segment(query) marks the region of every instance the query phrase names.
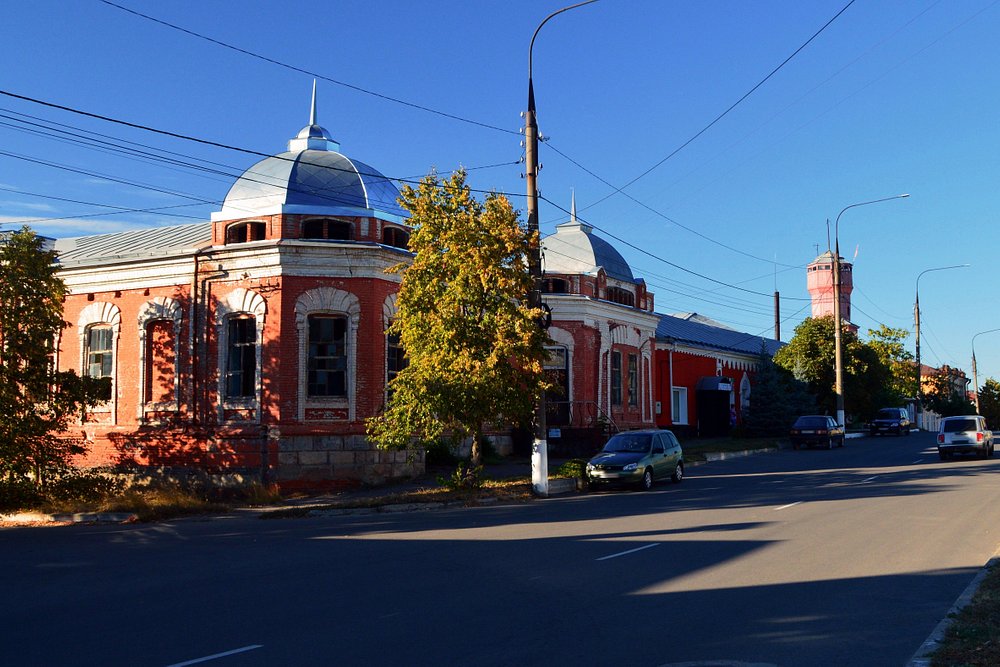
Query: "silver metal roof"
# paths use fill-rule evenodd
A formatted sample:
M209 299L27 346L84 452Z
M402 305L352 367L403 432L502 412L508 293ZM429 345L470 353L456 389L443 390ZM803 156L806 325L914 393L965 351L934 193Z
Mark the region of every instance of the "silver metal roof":
M127 259L188 253L212 244L212 223L195 223L185 225L149 228L108 234L58 239L54 243L60 265L67 268L75 266L106 262L117 259Z
M232 186L220 211L212 214L212 220L224 220L282 213L303 214L372 216L403 223L409 215L396 202L399 192L393 183L373 167L333 151L308 149L296 152L290 151L262 160L247 170Z
M211 215L213 222L279 213L377 217L395 222L404 222L409 214L396 203L400 194L394 183L373 167L339 153L340 146L317 121L316 102L316 86L314 81L309 122L288 144L288 151L260 161L244 172L231 188L220 211Z
M783 342L718 326L713 326L694 318L687 318L661 314L656 333L657 340L667 342L678 342L709 347L725 351L730 351L756 355L760 353L762 343L767 352L772 355L785 344Z
M599 268L603 268L609 277L632 283L636 281L628 264L617 250L607 242L593 234L593 228L576 220L574 214L574 219L556 226L556 233L542 239L543 271L548 273L567 274L596 274Z

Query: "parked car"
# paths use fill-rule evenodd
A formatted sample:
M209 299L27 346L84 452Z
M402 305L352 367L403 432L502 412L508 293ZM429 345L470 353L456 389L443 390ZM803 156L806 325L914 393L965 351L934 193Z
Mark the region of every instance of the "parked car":
M646 490L651 489L655 481L668 478L676 484L683 480L684 468L682 448L674 434L668 430L644 430L618 433L608 440L603 449L587 463L586 470L588 481L591 486L618 484L635 484Z
M831 450L835 445L843 448L845 439L845 427L836 423L833 417L822 415L806 415L798 417L790 431L790 437L793 448L797 449L801 446L822 446Z
M869 423L869 432L871 436L883 434L894 434L898 436L908 435L912 426L907 410L904 408L883 408L878 411L876 417Z
M939 458L943 460L949 459L954 454L974 453L983 458L991 457L994 452L993 432L988 429L984 417L977 415L944 417L941 421L937 438Z

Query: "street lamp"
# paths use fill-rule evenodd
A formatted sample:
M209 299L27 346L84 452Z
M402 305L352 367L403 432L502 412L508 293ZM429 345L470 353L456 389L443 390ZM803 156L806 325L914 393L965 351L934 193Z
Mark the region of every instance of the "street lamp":
M534 42L541 28L553 17L569 10L596 2L598 0L587 0L558 10L548 15L537 27L530 41L528 56L528 108L525 114L525 174L527 190L527 223L529 233L539 233L537 176L538 130L533 89L532 72L532 55ZM533 491L540 496L548 496L548 465L546 411L546 400L543 392L535 406L534 421L534 433L531 462ZM529 272L533 280L533 286L528 304L533 308L541 308L541 258L540 241L529 254L528 261Z
M907 198L910 194L901 194L894 196L852 204L842 208L835 221L835 249L833 255L834 315L835 355L835 393L836 397L837 423L842 425L846 424L844 408L843 378L841 327L841 285L839 239L839 221L844 212L852 208L903 198Z
M916 420L918 428L922 428L922 391L921 372L920 349L920 318L919 295L919 282L922 275L929 272L968 267L968 264L931 268L920 272L916 279L914 315L915 319L915 352L916 374Z
M976 413L980 414L979 390L977 371L977 367L974 344L976 337L983 334L1000 331L1000 328L979 332L972 337L972 363L973 379L975 394L975 401Z

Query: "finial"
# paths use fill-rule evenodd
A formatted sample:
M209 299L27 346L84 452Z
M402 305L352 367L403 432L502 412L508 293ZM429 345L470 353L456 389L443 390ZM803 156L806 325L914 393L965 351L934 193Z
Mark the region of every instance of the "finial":
M571 189L571 222L577 222L577 212L575 198L575 189Z
M311 110L310 115L309 125L317 125L317 115L316 92L316 79L314 78L312 90Z

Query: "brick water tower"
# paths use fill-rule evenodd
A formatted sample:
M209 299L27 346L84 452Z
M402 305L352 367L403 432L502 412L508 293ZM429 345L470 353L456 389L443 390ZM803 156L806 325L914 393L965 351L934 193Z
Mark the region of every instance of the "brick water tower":
M811 297L811 317L816 318L834 315L833 254L830 250L816 257L807 267L807 287ZM853 265L840 257L840 263L840 310L842 319L853 331L857 332L857 326L851 323L851 294L853 290Z

